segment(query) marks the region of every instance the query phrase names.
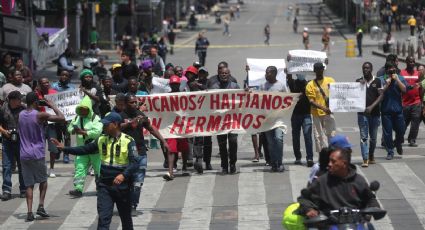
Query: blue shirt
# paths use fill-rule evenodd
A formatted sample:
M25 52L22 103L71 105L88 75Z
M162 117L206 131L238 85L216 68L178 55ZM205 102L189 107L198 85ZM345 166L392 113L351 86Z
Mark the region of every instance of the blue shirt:
M57 92L61 92L73 90L75 89L75 86L73 84L69 83L65 86L67 86L66 88L62 86L59 85L59 82L54 82L51 87L57 91Z
M381 103L381 112L384 113L400 113L403 111L402 100L402 92L395 82L396 81L392 81L389 86L389 87L384 93L383 99ZM381 80L383 86L384 86L388 83L384 80L388 78L388 74L387 76L386 74L378 78L382 79ZM403 84L407 87L407 83L403 76L399 75L398 76L398 77Z

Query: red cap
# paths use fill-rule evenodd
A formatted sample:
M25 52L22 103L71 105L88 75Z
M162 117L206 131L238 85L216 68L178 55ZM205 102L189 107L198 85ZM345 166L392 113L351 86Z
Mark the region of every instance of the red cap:
M169 80L169 84L180 84L181 82L181 81L180 77L176 75L172 75Z
M197 68L193 66L189 66L186 70L186 72L190 72L193 73L197 75L198 73L198 69Z

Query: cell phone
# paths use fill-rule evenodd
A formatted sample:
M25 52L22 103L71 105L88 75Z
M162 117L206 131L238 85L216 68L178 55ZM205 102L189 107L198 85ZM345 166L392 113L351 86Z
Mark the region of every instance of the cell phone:
M41 99L41 100L38 101L38 105L41 106L49 106L46 100Z

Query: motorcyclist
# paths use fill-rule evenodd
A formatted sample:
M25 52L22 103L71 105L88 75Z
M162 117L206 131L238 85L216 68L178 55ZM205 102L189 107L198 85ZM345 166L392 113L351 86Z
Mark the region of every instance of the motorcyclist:
M328 167L329 171L319 177L307 188L303 191L298 199L300 206L299 213L311 218L318 216L320 212L326 215L332 210L337 210L342 207L346 207L354 209L363 209L369 207L380 207L376 199L375 195L371 190L364 177L356 173L356 167L351 164L351 154L347 149L341 148L337 148L331 152Z

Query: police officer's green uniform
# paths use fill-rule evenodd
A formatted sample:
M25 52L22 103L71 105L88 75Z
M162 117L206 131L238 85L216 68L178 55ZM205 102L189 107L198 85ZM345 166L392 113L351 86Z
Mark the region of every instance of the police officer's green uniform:
M115 202L122 222L122 230L133 229L131 213L131 176L137 169L138 165L134 157L137 156L137 150L133 138L126 134L122 133L115 138L104 134L94 141L84 146L72 147L65 147L64 152L69 154L82 155L91 154L99 152L101 160L100 176L98 182L97 201L98 217L99 215L98 225L98 229L109 229ZM123 175L125 179L120 185L113 185L114 178L119 174ZM108 119L108 114L105 118ZM102 122L105 125L103 118ZM110 120L108 122L115 122ZM119 115L115 113L110 113L113 114Z

